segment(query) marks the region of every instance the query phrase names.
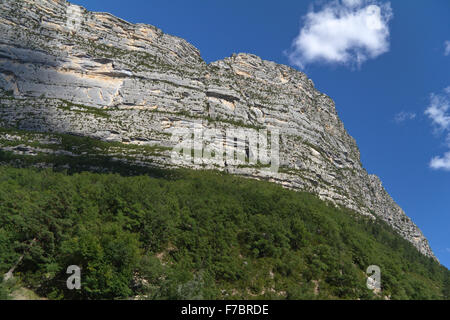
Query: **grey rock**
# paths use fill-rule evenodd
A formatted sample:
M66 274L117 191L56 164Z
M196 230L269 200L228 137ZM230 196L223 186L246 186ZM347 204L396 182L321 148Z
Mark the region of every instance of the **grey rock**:
M154 26L129 23L108 13L95 13L62 0L0 0L0 125L41 133L24 138L13 134L0 136L0 149L22 154L48 153L77 156L64 150L58 151L53 148L36 148L26 144L32 142L47 145L58 143L55 133L66 133L137 146L157 146L168 149L175 146L170 134L177 128L191 128L198 124L204 128L214 128L224 133L227 128L275 128L280 130L280 171L275 174L256 166L227 166L208 160L201 164L173 163L169 150L152 155L129 154L124 158L124 150L109 154L118 161L163 167L182 165L196 169L217 169L252 178L269 180L288 188L313 192L323 199L354 210L362 214L385 221L426 256L435 258L427 240L419 229L386 192L378 178L368 174L361 164L359 150L355 141L347 132L338 116L333 100L316 89L313 82L303 73L289 67L264 60L252 54L234 54L229 58L209 64L203 61L198 50L185 40L166 34ZM220 140L210 142L212 150L224 142Z

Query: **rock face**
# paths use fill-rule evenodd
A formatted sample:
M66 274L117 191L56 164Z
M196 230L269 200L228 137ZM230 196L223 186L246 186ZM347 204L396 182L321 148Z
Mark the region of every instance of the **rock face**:
M72 155L69 151L58 150L58 140L52 134L63 133L88 137L130 146L148 146L160 148L160 152L145 156L140 153L126 153L126 161L162 167L173 166L170 149L176 144L171 137L174 128L190 128L196 126L224 131L230 128L259 128L278 129L280 133L279 153L281 166L277 173L271 173L256 165L230 167L225 164L183 164L187 167L226 170L231 173L259 179L266 179L291 188L313 192L323 199L385 221L426 256L435 258L424 235L386 192L378 178L367 173L361 164L359 150L354 140L346 131L337 114L333 100L316 90L313 83L305 74L286 66L263 60L252 54L238 54L217 62L206 64L195 47L182 39L165 34L157 28L149 25L129 23L107 13L94 13L62 0L0 0L0 126L6 128L14 128L34 132L26 137L10 134L0 134L0 150L32 157L42 153ZM123 158L125 154L117 147L116 157Z

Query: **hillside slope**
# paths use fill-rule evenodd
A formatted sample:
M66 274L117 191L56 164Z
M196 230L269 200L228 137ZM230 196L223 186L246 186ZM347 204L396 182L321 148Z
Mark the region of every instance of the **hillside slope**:
M266 61L249 54L239 54L208 65L201 58L199 51L185 40L165 34L156 27L140 24L132 24L106 13L94 13L62 0L2 0L0 6L0 127L30 131L37 134L2 135L0 148L9 154L35 156L49 155L77 156L77 150L66 150L56 134L71 134L115 143L114 148L105 150L110 156L130 162L156 167L182 166L198 169L217 169L240 175L273 181L289 188L312 192L321 198L368 216L381 218L426 256L435 257L427 240L419 229L385 191L380 180L374 175L369 175L360 162L359 150L353 138L349 136L338 116L333 102L329 97L315 89L312 81L304 74L289 67ZM177 128L215 129L224 134L229 128L280 130L279 169L275 174L258 165L249 164L230 167L226 161L176 164L171 161L171 151L176 144L171 136ZM226 147L235 142L213 137L210 146ZM136 151L143 146L147 147L145 154ZM84 149L83 153L95 153L99 151Z
M20 169L2 166L0 170L0 273L5 273L23 255L23 259L15 271L15 280L43 297L55 299L208 299L449 299L450 272L431 258L424 256L386 224L325 202L310 194L288 190L275 184L212 171L175 170L152 170L136 176L125 176L103 173L57 173L52 170ZM66 267L75 264L82 268L82 289L72 291L66 290ZM365 271L369 265L378 265L381 270L381 291L375 294L367 288ZM0 283L0 298L3 291Z

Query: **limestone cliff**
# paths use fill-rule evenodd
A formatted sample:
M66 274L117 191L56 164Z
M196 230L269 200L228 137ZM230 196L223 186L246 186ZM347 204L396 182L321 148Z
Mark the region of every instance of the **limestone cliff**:
M77 156L77 152L64 150L55 134L62 133L84 136L117 143L111 153L120 160L161 167L172 166L170 151L174 144L171 138L172 128L191 127L196 123L206 128L278 128L280 132L280 171L276 174L269 174L258 166L218 167L231 173L277 182L289 188L310 191L331 202L386 221L403 237L414 244L422 254L434 257L426 239L418 228L389 196L376 176L369 175L361 165L358 147L339 119L333 101L326 95L316 90L313 83L305 74L286 66L263 60L252 54L238 54L217 62L206 64L195 47L182 39L165 34L156 27L142 24L132 24L106 13L91 12L62 0L0 0L0 126L6 128L15 128L32 132L26 137L9 133L0 133L0 147L2 151L29 156L47 153ZM130 146L150 146L160 151L149 154L129 151ZM218 168L207 163L202 165L188 165L193 168Z

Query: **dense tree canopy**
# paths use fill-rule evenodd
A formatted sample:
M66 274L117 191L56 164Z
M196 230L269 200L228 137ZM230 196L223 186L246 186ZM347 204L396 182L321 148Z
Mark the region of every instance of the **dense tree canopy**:
M171 171L159 178L143 175L127 177L115 174L55 172L51 170L21 169L2 166L0 170L0 271L3 275L24 255L14 274L16 281L43 296L53 299L122 299L137 296L150 299L220 299L225 298L312 299L438 299L449 298L449 271L438 263L422 255L384 223L368 219L349 210L335 207L310 194L287 190L277 185L208 171ZM369 265L379 265L382 273L382 294L375 294L366 288L366 270ZM66 288L66 270L69 265L79 265L82 270L82 289L71 291ZM0 285L0 298L5 298L8 285Z

